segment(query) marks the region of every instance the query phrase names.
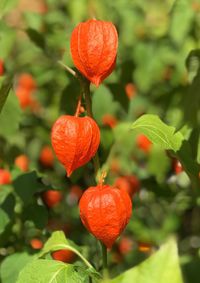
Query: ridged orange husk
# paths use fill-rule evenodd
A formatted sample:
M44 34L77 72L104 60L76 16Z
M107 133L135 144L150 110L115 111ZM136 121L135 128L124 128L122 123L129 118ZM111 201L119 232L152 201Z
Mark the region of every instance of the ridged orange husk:
M95 154L99 146L100 142L100 131L98 126L92 118L88 117L78 117L67 115L63 115L57 120L53 126L52 131L51 137L52 145L56 155L60 162L64 165L67 172L68 178L74 170L82 166L91 160L91 159Z
M81 198L79 203L80 215L82 222L89 232L93 234L94 236L105 244L107 248L111 248L115 241L125 228L131 216L132 210L132 203L130 198L128 194L124 191L114 187L107 185L99 185L97 186L88 188L83 194Z
M108 22L92 19L85 22L79 24L72 32L70 45L72 58L75 66L86 78L97 86L112 72L115 67L116 58L117 54L118 40L118 35L115 26L110 22Z

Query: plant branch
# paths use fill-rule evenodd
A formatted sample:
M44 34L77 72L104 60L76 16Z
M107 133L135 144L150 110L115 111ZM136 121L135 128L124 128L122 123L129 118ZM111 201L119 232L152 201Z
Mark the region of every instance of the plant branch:
M82 93L85 99L86 105L86 107L87 115L93 119L94 119L92 111L92 103L90 89L90 82L84 77L79 73L76 73L77 77L78 78L82 89ZM95 174L96 176L100 167L98 153L96 153L96 154L93 158L94 167L95 171Z
M71 74L75 77L77 77L77 73L72 69L66 65L61 61L58 61L59 66L60 65L65 69Z

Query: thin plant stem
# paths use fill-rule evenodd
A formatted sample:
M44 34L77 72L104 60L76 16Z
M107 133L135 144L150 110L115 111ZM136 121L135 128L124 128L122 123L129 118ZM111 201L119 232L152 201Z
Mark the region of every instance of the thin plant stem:
M81 94L78 99L78 101L75 114L73 115L76 117L78 117L80 113L81 102L82 96Z
M77 77L77 73L72 69L66 65L61 61L58 61L59 66L60 65L65 69L71 74L75 77Z
M75 116L78 116L79 112L78 114L81 105L81 101L82 95L84 96L86 104L86 108L87 114L89 117L94 118L93 116L92 107L92 102L90 90L90 82L78 72L76 72L70 68L60 61L57 62L63 67L70 73L79 80L81 86L82 92L80 97L79 98L79 99L76 111ZM108 274L107 255L107 249L105 245L101 242L100 241L102 249L103 271L103 277L105 278L109 278ZM93 158L94 167L95 171L95 175L97 176L98 170L99 172L100 164L99 162L98 151ZM104 179L104 177L103 176L102 179L102 183ZM91 279L90 277L90 281L91 283ZM106 172L102 173L105 174L105 173Z
M93 116L92 107L92 103L90 89L90 82L80 74L78 73L77 72L77 76L80 82L82 88L82 92L85 99L87 115L92 118L94 118ZM100 166L98 154L97 152L93 158L94 167L95 171L95 174L96 176L99 170Z
M105 279L109 277L108 273L108 269L107 254L107 249L105 245L101 242L100 241L102 249L102 253L103 269L103 278Z
M90 90L90 82L80 74L78 73L77 75L81 85L82 89L82 93L85 99L86 105L86 110L89 117L93 118L92 106L92 102ZM102 250L103 270L103 276L104 278L108 278L109 277L108 274L107 255L107 249L105 245L101 242ZM100 167L99 161L98 152L97 152L93 159L95 171L95 172L96 177ZM102 178L101 182L103 182L106 175L106 173L104 172L101 177Z

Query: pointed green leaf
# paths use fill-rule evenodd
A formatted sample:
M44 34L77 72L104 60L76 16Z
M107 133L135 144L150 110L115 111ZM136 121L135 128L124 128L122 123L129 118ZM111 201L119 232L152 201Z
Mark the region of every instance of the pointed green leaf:
M0 135L1 135L5 138L9 139L15 135L19 128L19 124L21 119L21 114L22 112L20 108L18 100L15 94L11 91L7 99L0 115Z
M15 191L23 201L25 203L29 203L32 199L33 195L37 192L41 191L43 187L43 185L42 184L38 182L38 177L35 171L34 171L23 174L22 174L14 180L13 184Z
M8 12L16 6L18 2L17 0L1 0L0 3L0 18L2 17Z
M145 114L139 118L132 124L131 129L140 133L142 133L146 135L152 142L153 143L158 145L162 148L167 150L167 149L175 151L175 152L179 150L181 146L183 139L183 135L179 132L175 132L176 130L175 128L167 125L163 122L160 119L157 115L147 114Z
M171 282L176 283L183 283L183 281L179 264L179 260L177 250L177 246L175 241L171 239L171 240L162 246L158 252L157 252L148 259L136 267L129 270L112 280L105 282L108 283L130 283L134 282L141 283L167 283Z
M7 98L12 85L12 83L10 79L9 77L9 79L7 78L3 83L0 89L0 114L5 103Z
M2 262L0 270L0 278L1 276L2 283L16 283L17 278L19 273L26 264L34 257L26 253L16 253L12 255L6 257L6 259Z
M0 234L2 233L9 222L9 218L6 212L0 208Z
M26 31L27 34L32 42L36 44L35 45L43 50L44 50L46 46L46 42L45 41L44 36L42 36L42 34L38 32L38 31L31 28L28 28Z
M166 152L158 146L154 146L150 152L149 155L148 163L147 164L149 173L155 176L158 183L164 182L166 178L167 173L170 168L171 164L171 160L167 157ZM158 168L158 163L159 165L159 171Z
M94 92L92 100L92 107L94 116L97 121L101 126L102 124L102 119L104 115L109 114L114 116L119 107L118 102L117 102L113 100L113 96L109 89L103 85L102 85Z
M64 233L62 232L64 231L55 231L49 239L44 246L44 247L39 255L39 257L41 257L48 253L52 252L53 251L64 249L73 251L74 253L78 255L89 268L93 268L91 264L86 260L80 252L79 249L79 247L71 241L67 239L66 238Z
M38 282L43 283L82 283L83 281L80 277L78 273L76 271L73 265L67 264L65 264L59 261L49 260L37 259L39 260L33 260L32 262L25 266L25 267L20 273L18 278L17 283L34 283Z

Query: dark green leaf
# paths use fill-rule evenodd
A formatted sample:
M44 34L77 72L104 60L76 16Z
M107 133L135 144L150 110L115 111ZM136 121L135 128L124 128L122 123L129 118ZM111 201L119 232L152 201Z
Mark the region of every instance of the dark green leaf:
M186 64L189 74L190 81L191 83L189 87L188 86L188 90L185 94L184 99L184 111L185 119L186 123L190 123L193 128L196 124L199 128L199 120L200 106L199 108L200 102L200 97L199 93L200 87L200 49L196 49L198 50L192 50L189 54L186 60Z
M12 82L10 78L8 79L9 78L5 79L0 89L0 114L5 103L8 96L10 90L12 86Z
M15 179L13 184L15 191L20 197L23 201L25 203L27 203L31 201L34 194L42 190L43 186L41 183L39 183L37 175L35 171L21 175Z
M2 209L0 207L0 234L4 231L7 225L10 221L8 216L6 212Z
M27 221L25 220L31 221L34 223L35 227L39 229L43 229L47 224L48 220L48 213L46 207L39 205L35 203L33 204L29 204L28 206L24 207L23 217L23 221Z
M43 50L45 49L46 45L46 43L43 35L36 30L32 29L33 28L28 28L26 31L26 32L28 35L30 39L34 44L35 42L35 45Z

